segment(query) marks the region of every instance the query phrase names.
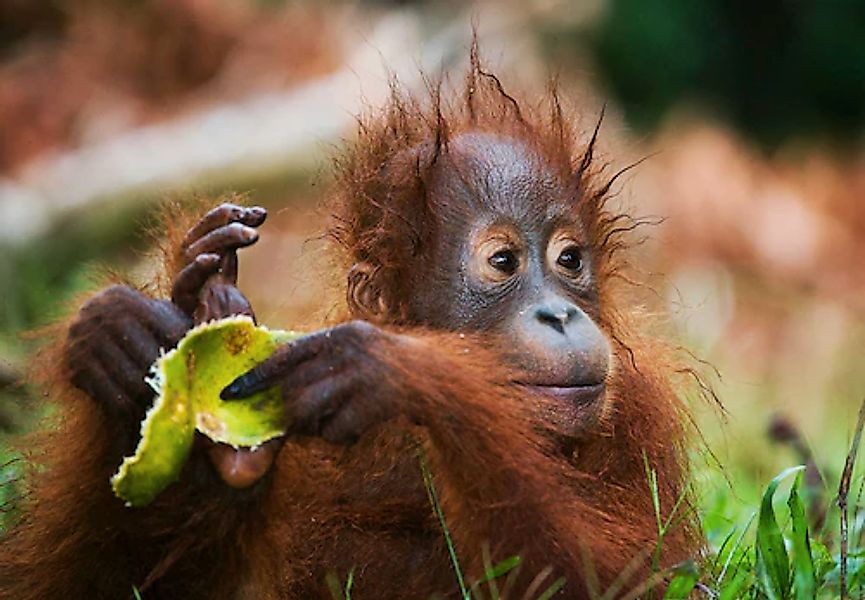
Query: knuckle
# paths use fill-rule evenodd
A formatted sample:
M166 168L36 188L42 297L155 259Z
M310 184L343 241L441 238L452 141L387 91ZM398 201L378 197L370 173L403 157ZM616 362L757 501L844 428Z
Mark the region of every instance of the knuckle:
M133 316L127 316L113 324L112 331L118 343L124 344L135 344L139 346L143 346L147 344L155 344L157 341L153 333L142 323L140 319Z
M138 293L127 285L115 284L102 291L97 297L101 297L106 300L113 301L124 301L124 302L137 299Z
M238 237L245 237L249 235L250 228L242 223L235 221L225 226L224 229L225 233L230 236L235 238Z
M218 254L206 252L196 255L193 261L196 266L203 267L211 267L219 262L220 258Z
M181 309L177 305L170 301L166 300L153 300L151 309L154 323L164 334L171 336L177 334L182 335L191 325L191 321Z
M187 262L176 276L173 285L182 287L186 285L191 285L191 282L195 281L202 275L209 274L217 270L220 260L220 255L210 252L196 253L192 250L186 254Z
M116 284L111 286L100 292L83 305L82 312L86 314L99 312L104 313L108 313L134 305L141 304L144 299L142 295L128 286Z
M72 322L68 330L68 337L71 339L77 339L85 336L88 326L88 322L79 315Z
M223 216L228 217L234 217L238 215L242 212L242 208L238 205L230 202L223 202L215 209L217 213Z
M79 328L84 326L85 322L102 318L140 301L142 297L129 287L121 285L112 285L98 293L89 299L81 306L76 320Z
M360 339L369 339L377 335L378 328L367 321L361 320L353 320L346 324L346 330L352 335Z

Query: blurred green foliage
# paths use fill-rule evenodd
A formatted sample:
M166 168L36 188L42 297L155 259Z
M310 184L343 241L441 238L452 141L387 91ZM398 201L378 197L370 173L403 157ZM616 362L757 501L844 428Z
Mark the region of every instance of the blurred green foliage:
M0 383L0 459L2 459L3 431L25 430L39 414L31 409L33 393L19 380L41 339L27 333L63 317L71 297L93 286L102 271L134 264L143 248L143 239L139 227L146 210L144 206L107 205L98 207L94 210L71 214L44 236L19 246L0 244L0 280L3 284L0 300L0 365L14 381Z
M95 273L94 265L89 261L102 260L105 267L115 267L135 261L136 253L144 250L143 238L138 227L148 207L138 205L108 204L92 210L68 215L49 232L25 245L3 249L4 258L0 263L0 280L5 281L5 292L0 300L0 332L17 332L42 325L61 314L64 302L73 294L86 288L89 280Z
M611 0L596 29L588 34L589 45L603 80L622 106L633 126L646 131L656 126L673 106L683 101L702 104L769 149L790 138L807 137L825 138L843 142L857 141L865 126L865 3L860 0L834 0L827 2L792 0Z
M827 599L840 597L841 563L839 527L840 515L832 490L837 488L837 478L829 489L809 490L803 482L800 466L784 470L762 490L754 486L757 482L737 481L736 490L725 481L722 473L701 473L702 505L701 518L709 546L706 558L701 564L701 583L719 598ZM865 580L865 553L862 543L865 521L860 492L850 498L850 522L846 585L853 597L861 597ZM819 508L827 510L825 523L815 524L813 511L806 508L803 498L816 491L823 497ZM861 468L857 468L852 490L860 490L863 482ZM792 480L788 494L777 493L786 480Z

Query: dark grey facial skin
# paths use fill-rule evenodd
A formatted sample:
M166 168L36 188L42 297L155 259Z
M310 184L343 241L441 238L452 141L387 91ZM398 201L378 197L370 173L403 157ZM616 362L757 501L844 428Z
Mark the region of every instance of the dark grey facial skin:
M574 193L532 151L519 141L483 133L470 133L450 140L447 152L440 156L428 186L429 197L438 218L437 245L419 262L410 320L438 329L489 332L502 338L513 348L511 361L517 369L526 373L522 382L577 406L576 419L591 420L585 412L599 403L610 364L610 344L592 317L598 315L598 293L592 273L591 249L587 247L585 233L576 216Z

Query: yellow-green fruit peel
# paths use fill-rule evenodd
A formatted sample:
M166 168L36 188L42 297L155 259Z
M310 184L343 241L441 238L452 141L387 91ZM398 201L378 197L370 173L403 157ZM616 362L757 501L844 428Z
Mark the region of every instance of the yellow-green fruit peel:
M148 504L164 489L178 478L192 447L196 428L215 441L237 446L254 447L282 434L287 425L280 389L271 388L241 401L225 402L218 397L224 387L271 355L279 345L296 338L299 334L256 326L249 317L237 316L202 324L190 330L174 349L160 357L152 368L148 383L156 390L157 398L141 424L141 438L134 455L126 458L111 480L113 491L130 506L142 506Z

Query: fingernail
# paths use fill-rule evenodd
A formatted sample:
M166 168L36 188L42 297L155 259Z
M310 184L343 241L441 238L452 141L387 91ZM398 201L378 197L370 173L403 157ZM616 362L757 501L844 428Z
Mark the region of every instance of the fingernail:
M207 253L197 255L195 260L199 265L206 266L211 265L219 261L221 257L217 254Z
M243 387L242 376L235 380L221 391L220 396L221 400L233 400L239 398Z
M255 206L257 207L249 207L246 211L246 217L245 221L250 225L257 226L261 225L267 217L267 211L262 207Z

